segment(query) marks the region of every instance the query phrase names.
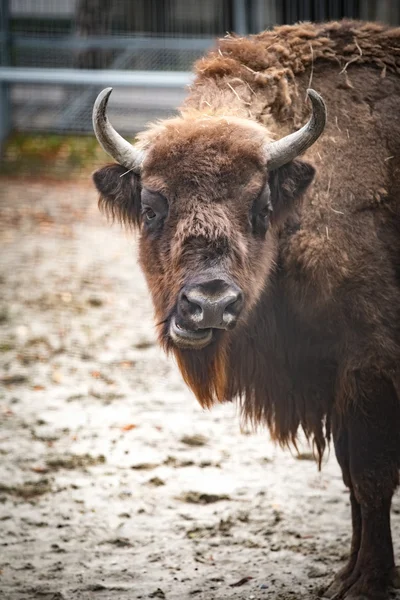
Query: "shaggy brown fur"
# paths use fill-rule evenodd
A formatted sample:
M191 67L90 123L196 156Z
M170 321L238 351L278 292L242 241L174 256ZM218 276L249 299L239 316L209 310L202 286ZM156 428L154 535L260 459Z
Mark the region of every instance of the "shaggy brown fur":
M141 226L140 258L152 295L162 344L174 352L183 375L203 406L239 397L244 416L256 424L266 423L275 439L282 444L295 443L299 426L315 441L320 460L332 426L338 458L351 491L354 530L351 560L332 588L346 598L383 598L393 560L388 515L391 496L398 482L400 415L400 76L400 30L376 24L348 21L316 25L285 26L247 38L228 36L196 66L197 76L179 117L152 126L140 136L139 145L148 153L140 177L131 173L120 179L121 167L108 166L94 175L106 211L126 222ZM168 329L182 285L216 271L228 274L245 293L245 307L235 330L216 334L211 345L201 350L182 350L172 343ZM303 157L271 173L261 149L267 139L280 138L305 123L309 109L305 101L307 86L319 91L327 104L329 119L325 133ZM168 217L158 230L143 225L140 215L140 186L168 200ZM253 226L249 230L249 213L268 183L272 213L264 230L255 216ZM384 537L375 539L378 528Z

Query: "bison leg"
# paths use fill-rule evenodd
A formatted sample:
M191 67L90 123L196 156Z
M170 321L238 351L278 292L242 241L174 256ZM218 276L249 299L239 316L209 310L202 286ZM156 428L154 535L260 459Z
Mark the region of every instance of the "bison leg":
M356 560L351 573L343 581L336 593L332 596L332 600L385 600L394 566L394 559L390 525L390 510L392 497L398 481L400 418L400 405L392 383L373 375L365 376L360 374L357 379L357 387L358 395L346 418L348 425L349 472L352 492L361 514L361 538Z
M352 519L352 537L350 555L347 564L339 571L331 584L324 593L323 598L331 598L339 591L343 584L352 574L356 564L361 541L362 522L361 515L361 508L356 498L352 484L350 474L350 466L349 437L347 428L338 426L334 418L333 427L333 433L336 457L341 468L344 482L346 486L350 489L351 515Z

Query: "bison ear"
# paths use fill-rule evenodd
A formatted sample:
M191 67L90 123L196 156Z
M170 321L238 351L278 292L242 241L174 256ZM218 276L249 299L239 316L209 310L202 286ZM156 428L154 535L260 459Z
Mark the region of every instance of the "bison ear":
M141 213L140 203L141 185L140 176L133 172L117 164L110 164L100 169L93 174L93 180L96 187L100 194L99 203L100 210L113 220L117 220L124 225L136 227L139 226Z
M271 220L275 223L282 224L290 214L295 209L297 204L313 180L315 173L315 168L310 164L301 160L295 160L273 171L269 175L269 184L271 195L271 200L273 211Z

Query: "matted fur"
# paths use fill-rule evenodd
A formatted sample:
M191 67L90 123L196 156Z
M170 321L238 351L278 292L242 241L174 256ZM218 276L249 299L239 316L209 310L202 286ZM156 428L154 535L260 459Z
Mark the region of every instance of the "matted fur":
M294 26L282 26L245 38L229 35L218 41L217 48L195 64L196 79L184 107L195 107L207 112L207 106L267 123L274 119L284 120L289 117L296 118L298 107L298 76L307 73L312 84L310 67L329 62L337 72L343 74L343 84L346 85L348 67L367 65L380 69L383 76L388 72L400 73L400 56L398 51L400 42L400 28L393 28L377 23L345 20L319 24L304 23ZM305 101L302 95L301 104Z
M140 147L148 152L142 175L143 184L164 194L171 202L168 239L161 240L142 235L140 243L141 261L153 298L161 343L175 354L183 376L204 407L239 397L244 417L256 424L267 424L274 438L281 444L295 443L299 426L315 442L320 460L330 431L331 414L338 423L355 404L363 404L355 383L359 373L372 372L400 389L400 118L400 30L378 24L345 21L318 25L283 26L248 38L228 36L218 42L217 48L196 64L196 78L178 117L154 125L140 135ZM211 346L199 351L184 351L172 346L167 327L180 289L191 271L197 269L208 253L225 255L231 271L248 297L247 309L236 329L218 336ZM281 137L301 126L307 118L306 89L309 85L321 93L327 105L329 118L324 136L304 155L305 161L296 161L269 175L273 212L263 252L242 226L251 197L261 185L267 171L261 145L268 139ZM110 191L110 170L102 176L108 187L97 184L109 212L138 225L140 204L138 181L134 181L127 197L121 201L121 188L114 183Z

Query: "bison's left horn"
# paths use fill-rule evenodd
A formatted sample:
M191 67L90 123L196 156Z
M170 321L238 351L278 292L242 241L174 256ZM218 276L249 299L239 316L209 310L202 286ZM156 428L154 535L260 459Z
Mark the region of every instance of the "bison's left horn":
M113 88L106 88L98 95L93 108L93 126L96 137L102 147L116 162L130 170L139 173L144 159L144 153L140 151L127 141L118 133L114 129L108 119L106 111L109 98Z
M265 149L268 161L268 170L274 170L288 163L307 150L320 136L325 128L327 113L325 104L321 96L312 89L308 89L307 94L312 104L312 115L308 123L299 130L277 141L267 144Z

